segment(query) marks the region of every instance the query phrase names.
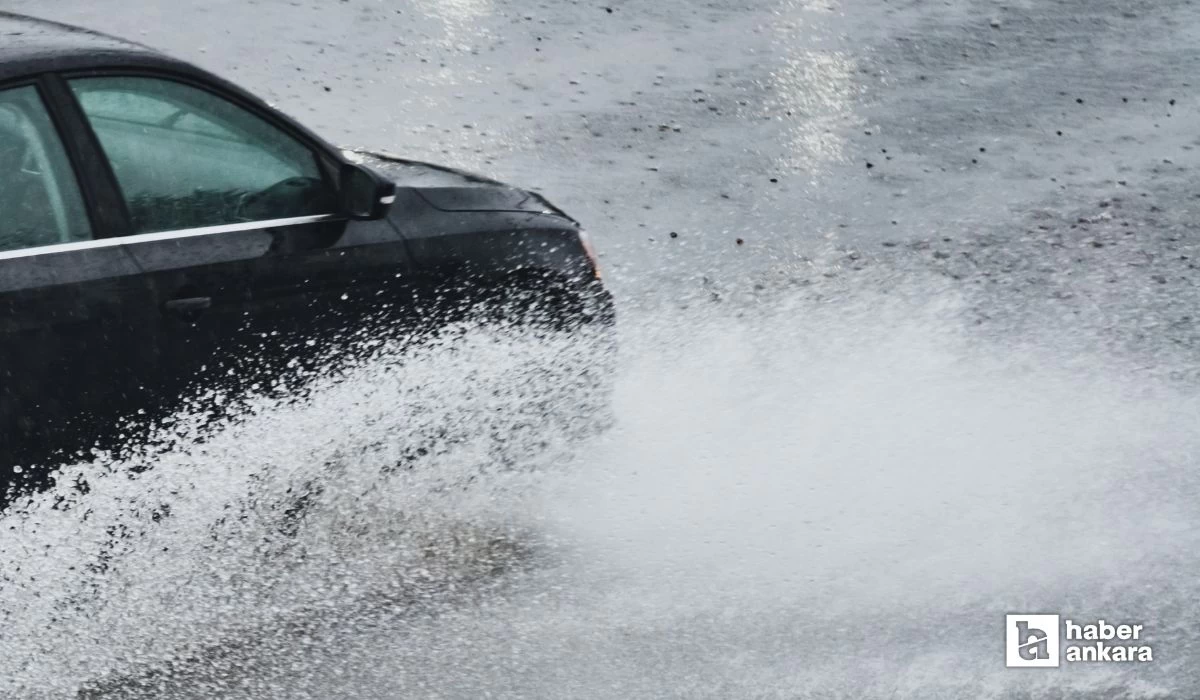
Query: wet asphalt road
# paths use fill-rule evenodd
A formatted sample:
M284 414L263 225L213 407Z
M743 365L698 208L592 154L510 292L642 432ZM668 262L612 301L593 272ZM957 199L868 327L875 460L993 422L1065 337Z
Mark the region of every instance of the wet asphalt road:
M982 296L983 316L1089 314L1088 324L1122 338L1163 331L1191 338L1187 322L1195 246L1190 233L1197 207L1195 114L1200 10L1188 0L920 1L764 0L760 2L537 3L497 0L155 3L6 1L5 6L128 36L184 57L246 85L336 142L457 165L542 191L586 224L599 243L611 284L630 306L697 292L728 296L864 265L863 259L967 280L968 294Z
M599 245L610 282L627 312L687 298L760 300L779 290L814 288L833 278L886 297L949 288L966 299L968 319L1009 343L1047 342L1066 364L1120 357L1093 385L1140 377L1166 380L1187 397L1194 371L1199 144L1200 5L1184 0L1050 0L662 2L518 2L514 0L117 2L106 0L4 0L3 6L124 35L201 64L254 90L335 142L456 165L541 191L585 223ZM822 584L815 618L778 615L756 593L744 602L723 589L717 605L682 623L667 594L630 574L645 595L623 608L599 593L579 624L616 617L620 635L592 638L545 611L465 612L413 634L427 646L390 651L425 670L410 684L376 678L358 687L439 689L439 681L459 673L458 695L542 696L615 697L904 697L1152 695L1164 686L1182 697L1195 688L1193 635L1181 630L1193 618L1187 544L1197 531L1186 508L1197 484L1161 465L1195 447L1186 427L1196 408L1189 397L1168 420L1131 406L1129 449L1161 449L1138 487L1107 484L1165 520L1145 531L1185 544L1142 546L1143 530L1106 511L1126 528L1078 550L1115 552L1103 567L1080 553L1080 571L1110 574L1020 596L978 581L1027 567L1010 563L971 568L961 589L930 583L951 602L938 608L896 579L892 593L912 600L928 617L894 612L852 562L850 582ZM993 647L989 630L950 633L925 656L903 649L914 630L971 619L982 598L998 609L1025 604L1147 617L1172 633L1174 667L1153 675L1126 674L1067 690L987 680L994 667L957 651ZM1045 406L1079 411L1091 430L1121 431L1107 421L1125 404L1068 400L1062 395L1092 398L1087 390L1046 393ZM1029 445L1067 460L1091 450L1039 440L1036 401L1013 433L1034 435ZM888 659L865 671L812 641L827 633L861 655ZM537 635L612 663L586 664L528 641ZM389 637L375 629L326 659L330 668L359 662L347 649ZM1003 509L974 522L984 542L1004 529ZM774 673L794 662L801 648L814 667L776 684ZM1134 569L1147 578L1114 595L1105 583ZM1092 468L1075 463L1054 481L1057 494ZM488 688L488 681L522 672L542 680ZM761 687L740 678L739 658L764 678ZM965 544L945 555L948 571L970 551ZM661 506L626 494L630 511ZM686 594L703 585L688 561ZM867 406L852 413L883 421L883 410ZM732 633L718 630L733 617L750 621ZM629 475L650 492L659 484L648 475ZM1024 437L1004 438L994 446L1001 455ZM1147 403L1162 408L1165 395L1155 389ZM952 425L957 411L929 414ZM858 634L864 618L878 636ZM1006 420L986 413L981 426ZM808 383L776 382L806 392ZM653 683L660 671L671 693Z
M618 284L661 283L660 263L684 259L667 277L691 271L738 279L738 260L759 267L829 244L872 252L883 243L968 238L985 232L1017 237L1040 224L1087 237L1070 225L1117 197L1134 219L1155 212L1158 223L1188 223L1196 196L1187 182L1195 164L1197 8L1188 1L1111 0L903 2L812 0L746 2L538 3L491 0L303 2L8 2L4 6L90 26L155 45L243 83L336 142L451 163L544 191L594 230Z

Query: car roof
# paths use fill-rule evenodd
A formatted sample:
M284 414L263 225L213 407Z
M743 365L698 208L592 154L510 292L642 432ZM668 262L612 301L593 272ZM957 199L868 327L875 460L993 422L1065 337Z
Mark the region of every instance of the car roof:
M298 122L268 105L257 96L231 82L187 62L173 58L145 45L85 28L6 11L0 11L0 84L50 72L85 71L91 69L120 69L155 70L192 78L222 89L226 95L232 95L271 112L276 120L281 121L330 153L340 155L338 150Z
M84 28L20 14L0 11L0 81L6 81L44 72L118 66L136 66L197 72L193 67L164 55L147 46Z

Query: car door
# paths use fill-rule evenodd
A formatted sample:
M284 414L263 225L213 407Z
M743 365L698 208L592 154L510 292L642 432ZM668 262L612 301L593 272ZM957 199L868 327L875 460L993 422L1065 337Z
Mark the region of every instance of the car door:
M318 358L337 339L357 330L385 303L381 299L410 266L404 239L388 221L350 221L338 211L338 158L267 112L209 85L164 76L93 74L68 78L68 84L106 156L127 207L131 227L127 250L145 272L162 317L158 325L163 370L162 385L184 398L214 391L226 393L271 387L293 360Z
M0 378L0 492L16 481L43 481L57 458L52 454L86 448L103 433L112 434L117 423L153 403L152 389L143 381L156 365L158 349L147 326L153 322L152 308L146 301L138 266L118 242L95 237L104 232L89 215L87 204L95 202L95 195L78 176L47 105L45 84L39 81L0 90ZM41 463L42 470L29 470L32 462Z

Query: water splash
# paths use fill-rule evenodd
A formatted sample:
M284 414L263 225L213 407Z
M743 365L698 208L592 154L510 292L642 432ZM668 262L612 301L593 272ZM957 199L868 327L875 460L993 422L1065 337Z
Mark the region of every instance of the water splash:
M301 400L262 399L211 431L155 449L154 469L129 477L119 464L74 465L69 470L108 470L83 498L40 497L9 517L0 544L5 570L2 692L17 697L131 697L613 697L899 698L1160 696L1195 690L1191 559L1197 540L1195 455L1200 449L1194 386L1136 374L1136 363L1096 342L1015 342L975 327L969 301L942 283L858 273L855 281L699 299L624 316L613 431L585 442L559 439L595 417L578 409L577 363L562 363L567 354L588 352L565 338L473 333L408 354L376 356L325 382ZM1002 614L1026 609L1145 623L1159 658L1152 667L1064 669L1047 675L1005 672L1002 659ZM301 494L308 500L301 518L289 516Z
M214 425L202 409L176 416L143 445L118 458L100 454L95 461L62 467L54 490L24 500L9 510L0 540L0 560L6 561L0 604L6 632L2 639L5 691L21 697L60 694L94 681L193 658L212 664L214 649L311 623L327 614L369 604L404 605L506 565L521 547L509 537L511 499L499 499L536 469L565 459L576 436L598 419L580 408L596 389L575 360L595 350L587 335L459 331L417 348L379 348L293 395L248 398ZM85 494L74 485L86 480Z

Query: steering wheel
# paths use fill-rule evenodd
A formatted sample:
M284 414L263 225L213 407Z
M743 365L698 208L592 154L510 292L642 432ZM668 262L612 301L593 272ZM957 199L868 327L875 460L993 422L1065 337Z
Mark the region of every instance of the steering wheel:
M267 220L292 216L311 210L309 204L315 195L319 195L322 181L316 178L300 176L295 176L280 181L261 191L242 194L238 201L236 209L236 217L246 221Z

